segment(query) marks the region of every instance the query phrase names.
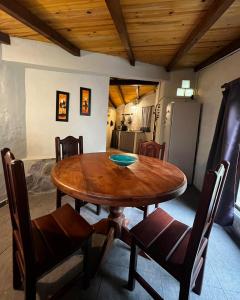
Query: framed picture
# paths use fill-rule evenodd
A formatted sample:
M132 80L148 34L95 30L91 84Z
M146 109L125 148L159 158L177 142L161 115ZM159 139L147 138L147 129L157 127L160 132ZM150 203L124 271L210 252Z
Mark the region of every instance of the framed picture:
M90 116L91 112L91 89L81 87L80 90L80 115Z
M69 93L67 92L57 91L56 94L56 121L68 122L69 108Z

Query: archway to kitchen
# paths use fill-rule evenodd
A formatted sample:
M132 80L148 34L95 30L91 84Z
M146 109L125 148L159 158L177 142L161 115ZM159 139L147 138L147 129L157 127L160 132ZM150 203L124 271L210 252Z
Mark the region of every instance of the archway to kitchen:
M106 146L107 150L116 150L133 153L138 153L138 149L140 142L155 139L154 132L156 132L156 116L157 118L156 110L158 109L159 97L158 89L159 87L159 82L158 82L112 78L110 79L109 94L108 116L107 121L107 133Z

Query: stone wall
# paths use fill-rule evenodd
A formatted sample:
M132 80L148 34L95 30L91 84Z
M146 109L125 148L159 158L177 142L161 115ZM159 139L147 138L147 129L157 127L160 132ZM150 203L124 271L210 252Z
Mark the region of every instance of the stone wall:
M51 177L51 170L55 162L55 159L41 159L39 160L24 160L25 171L26 175L26 179L28 190L28 192L32 193L36 193L49 192L53 191L57 188L52 184Z

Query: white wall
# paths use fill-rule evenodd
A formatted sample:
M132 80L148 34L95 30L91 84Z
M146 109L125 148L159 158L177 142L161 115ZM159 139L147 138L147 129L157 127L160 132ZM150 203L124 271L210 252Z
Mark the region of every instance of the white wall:
M98 76L82 74L75 74L26 68L26 116L27 156L29 158L55 157L54 138L59 135L62 138L68 135L78 136L83 134L84 142L84 152L94 152L105 151L106 147L106 132L108 93L109 78L104 76ZM70 93L69 115L69 122L59 122L55 121L56 115L56 90L65 91ZM86 87L92 89L91 116L81 116L79 110L79 94L80 87Z
M217 119L222 98L221 86L225 83L233 80L239 77L240 71L240 51L214 64L209 66L205 69L199 72L198 73L198 84L197 82L198 95L197 99L203 104L202 111L202 117L200 131L199 143L197 155L194 184L198 189L202 189L203 180L210 148L211 146L216 124Z
M163 67L140 62L136 62L136 66L131 66L127 60L120 57L85 51L81 51L81 56L79 57L74 56L57 46L53 44L18 38L11 38L11 45L2 45L2 60L18 62L39 66L46 67L58 68L80 72L90 72L90 73L124 78L128 78L159 81L161 79L168 79L169 75Z
M12 63L8 63L0 61L0 149L7 147L11 149L17 158L21 158L25 157L26 153L26 137L25 114L25 100L24 69L21 65ZM2 164L0 164L0 201L5 199L5 184L3 176Z

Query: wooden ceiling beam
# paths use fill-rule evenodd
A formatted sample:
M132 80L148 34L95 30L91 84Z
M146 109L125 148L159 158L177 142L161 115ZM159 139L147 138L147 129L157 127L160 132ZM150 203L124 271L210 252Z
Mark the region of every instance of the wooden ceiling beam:
M109 94L109 102L116 110L117 107L112 100L111 96Z
M136 90L136 99L139 100L140 96L139 89L139 85L137 85Z
M0 33L0 42L1 44L5 44L10 45L10 36L8 34L1 32Z
M111 78L110 81L110 85L158 85L159 83L160 82L150 81L139 80L125 79Z
M120 2L120 0L105 0L106 4L111 15L113 21L117 30L122 43L127 53L130 64L133 66L135 65L135 59L131 45L129 37L126 26L121 7Z
M214 0L213 2L206 13L191 32L187 38L180 47L179 49L167 67L167 71L171 71L173 68L179 61L200 39L210 28L223 14L235 0Z
M137 100L140 100L145 96L150 94L154 92L156 90L153 90L149 91L145 93L138 97L140 98ZM135 101L136 99L136 97L132 98L129 102L129 103Z
M194 68L195 72L196 72L219 60L228 55L240 49L240 38L236 40L235 40L224 47L219 51L208 58L202 62Z
M125 100L123 92L121 87L119 84L118 89L119 93L121 97L121 100L125 106L127 104Z
M60 34L40 19L35 15L31 13L28 9L21 5L18 1L12 0L11 1L7 0L0 0L0 9L19 21L26 25L32 29L45 37L49 40L56 44L70 53L76 56L80 56L80 49L74 45Z

